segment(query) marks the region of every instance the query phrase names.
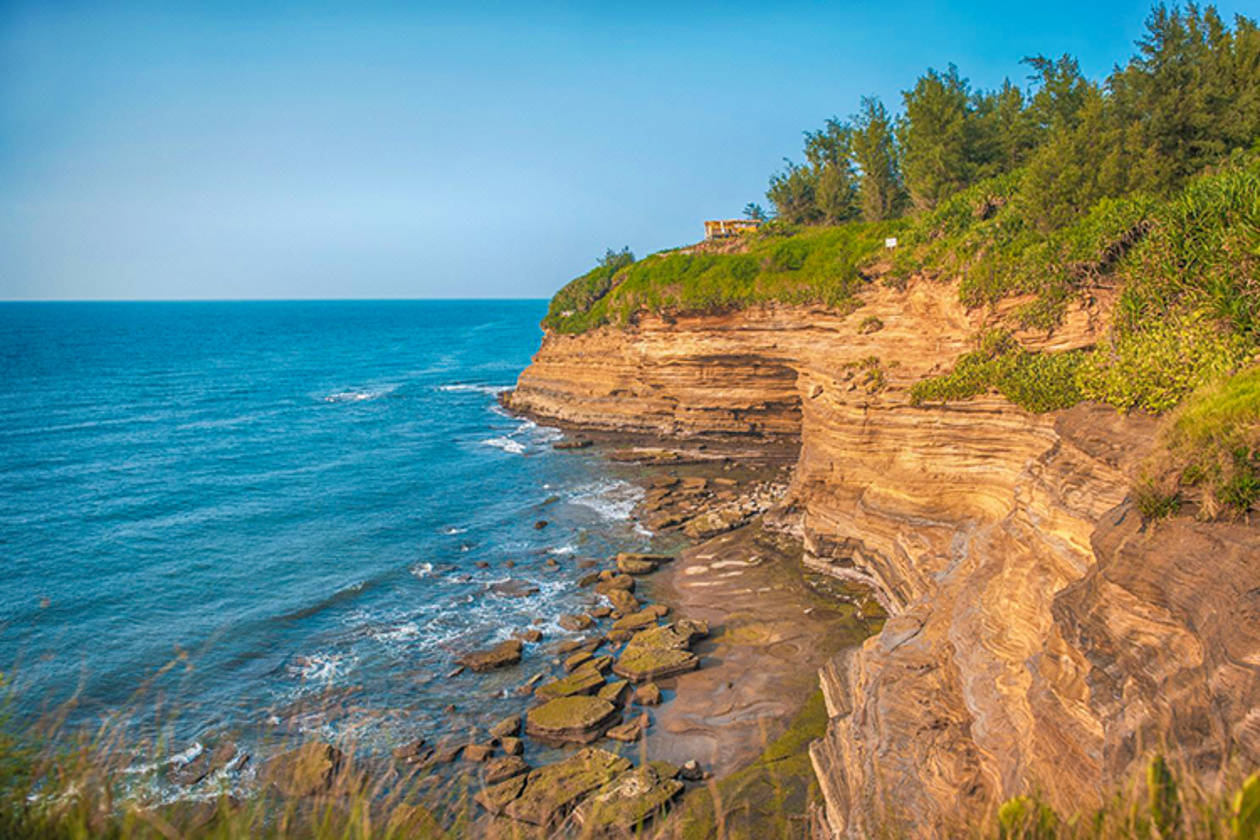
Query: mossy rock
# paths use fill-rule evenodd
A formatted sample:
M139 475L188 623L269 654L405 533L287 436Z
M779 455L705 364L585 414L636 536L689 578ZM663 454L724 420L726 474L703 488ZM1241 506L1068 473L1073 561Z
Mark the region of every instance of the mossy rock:
M630 614L636 612L640 607L640 603L629 591L620 589L614 589L603 593L610 603L615 611L624 614Z
M589 743L601 737L619 718L619 709L608 701L594 696L577 695L557 698L529 711L526 717L526 733L545 740Z
M264 768L264 778L282 794L291 797L302 797L330 791L345 763L344 753L332 745L317 741L312 741L270 760Z
M549 827L558 825L582 799L592 792L604 786L632 767L628 760L602 749L586 748L564 760L538 769L477 792L474 796L477 802L490 811L530 825Z
M628 648L647 648L681 650L688 650L691 644L691 636L682 634L676 631L673 625L668 625L650 628L637 633L628 641Z
M582 828L585 836L627 836L654 818L664 813L672 801L682 792L684 785L653 764L646 764L622 774L587 798L574 812L574 819Z
M648 607L635 613L624 616L613 623L611 628L613 632L637 630L655 624L660 616L657 610Z
M614 664L613 669L615 674L635 682L643 682L688 672L699 668L699 658L689 651L665 648L643 647L628 647Z
M627 680L622 679L607 683L599 689L596 696L616 705L621 705L625 698L629 684Z
M539 686L534 692L537 697L548 700L577 695L587 695L594 694L604 683L604 678L600 670L588 663L567 676Z

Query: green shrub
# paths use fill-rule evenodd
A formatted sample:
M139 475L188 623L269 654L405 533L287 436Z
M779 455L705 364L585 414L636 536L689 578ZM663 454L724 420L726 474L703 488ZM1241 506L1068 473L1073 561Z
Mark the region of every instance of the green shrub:
M1174 407L1194 389L1234 370L1248 357L1251 347L1243 337L1220 328L1205 319L1187 316L1146 323L1140 331L1121 332L1086 355L1077 372L1077 385L1084 398L1110 404L1122 410L1142 409L1154 413L1161 413Z
M1038 413L1068 407L1080 401L1081 395L1075 383L1077 369L1083 355L1078 352L1044 354L1027 351L1018 345L1008 331L992 330L979 337L976 351L960 356L950 374L924 379L912 386L910 394L912 404L964 400L995 390L1026 410Z
M1058 818L1050 807L1029 796L1017 796L1002 803L997 812L998 836L1001 840L1055 840Z
M1245 513L1260 500L1260 367L1252 367L1233 376L1201 388L1170 418L1160 437L1160 445L1147 470L1168 488L1184 487L1197 488L1201 491L1200 514L1208 518Z
M868 316L861 321L858 328L858 332L863 335L875 333L883 329L884 325L883 321L879 318L875 316Z

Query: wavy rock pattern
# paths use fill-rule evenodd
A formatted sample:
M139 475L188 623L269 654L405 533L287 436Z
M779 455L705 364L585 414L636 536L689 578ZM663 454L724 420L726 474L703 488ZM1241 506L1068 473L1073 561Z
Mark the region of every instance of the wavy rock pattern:
M934 407L912 407L905 396L909 383L949 367L983 323L957 303L956 288L920 282L905 292L880 289L855 316L788 306L706 317L645 317L624 330L605 328L578 336L550 335L506 402L510 408L566 424L679 436L719 433L801 438L799 463L776 517L804 538L807 563L833 574L873 584L891 617L882 633L831 661L820 673L831 719L826 736L811 749L832 834L859 836L890 828L918 837L945 834L984 818L997 801L1035 791L1060 811L1075 811L1136 770L1135 762L1153 747L1172 751L1210 783L1226 762L1260 763L1260 530L1243 524L1206 524L1183 518L1145 526L1126 500L1130 475L1150 445L1155 423L1089 404L1049 415L1031 415L996 397ZM1073 311L1053 337L1020 335L1025 344L1058 350L1093 343L1106 318L1106 301ZM870 394L855 371L871 355L878 359L888 387ZM881 318L884 329L861 336L856 325L869 314Z

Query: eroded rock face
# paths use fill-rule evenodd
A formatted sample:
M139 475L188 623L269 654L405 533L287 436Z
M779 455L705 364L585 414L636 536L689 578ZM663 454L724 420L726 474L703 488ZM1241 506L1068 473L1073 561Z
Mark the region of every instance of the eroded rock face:
M1226 756L1260 763L1260 531L1245 524L1206 524L1183 518L1145 526L1126 500L1132 472L1151 444L1154 421L1087 404L1055 414L1031 415L996 396L943 406L910 406L907 388L921 377L948 370L983 324L984 313L964 311L949 284L918 283L905 292L875 290L857 316L788 307L668 320L646 315L626 330L602 329L579 336L550 336L507 400L509 407L570 424L686 436L722 432L801 439L799 460L788 492L768 518L803 537L807 563L820 571L870 584L891 616L882 633L833 660L820 674L832 723L811 752L826 801L827 829L837 836L875 834L888 828L912 835L941 835L982 818L996 801L1035 791L1064 813L1088 806L1106 789L1135 773L1141 756L1161 738L1211 782ZM1029 347L1059 350L1092 344L1107 321L1107 300L1073 310L1053 336L1020 335ZM873 394L858 385L851 371L870 356L879 360L887 385ZM856 325L874 314L886 327L863 336Z

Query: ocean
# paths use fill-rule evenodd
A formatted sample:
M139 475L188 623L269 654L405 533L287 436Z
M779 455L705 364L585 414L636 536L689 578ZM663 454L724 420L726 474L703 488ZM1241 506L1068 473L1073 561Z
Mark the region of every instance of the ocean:
M66 732L91 731L106 721L174 753L228 738L265 750L290 738L353 739L358 750L381 751L411 738L457 732L524 708L515 686L542 665L450 677L457 655L536 625L550 643L565 636L554 620L591 602L575 583L581 560L649 546L648 535L628 519L640 490L594 452L552 450L560 432L504 413L495 398L529 361L541 338L542 301L0 303L0 667L10 684L13 716L28 723L64 710ZM495 590L511 580L538 591L526 598ZM548 661L539 645L525 663Z

